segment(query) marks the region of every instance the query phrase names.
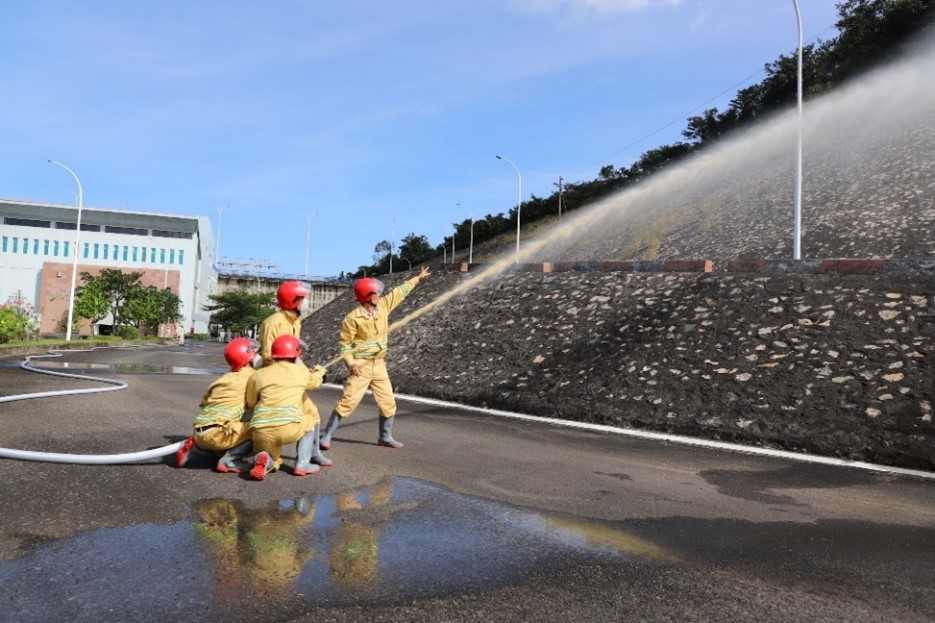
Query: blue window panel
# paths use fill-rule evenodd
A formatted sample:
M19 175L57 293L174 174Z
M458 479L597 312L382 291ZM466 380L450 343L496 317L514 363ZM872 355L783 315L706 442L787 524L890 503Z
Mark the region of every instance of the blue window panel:
M161 248L160 251L160 264L165 264L166 262L166 252L165 248Z
M47 256L49 255L50 247L50 241L47 239L44 240L43 249L43 254Z
M125 263L128 259L128 251L129 247L125 244L122 249L122 259Z
M23 238L23 245L22 250L23 254L27 254L28 253L29 239L27 238Z
M157 249L155 247L151 247L153 248L150 248L150 263L156 264L156 253Z
M63 244L64 251L63 252L63 256L68 257L70 256L70 242L68 241L64 241Z
M89 257L90 243L85 242L84 245L83 254L83 258L87 258Z
M19 238L17 237L13 237L12 253L13 252L14 253L18 252Z
M8 237L3 235L2 240L2 252L7 252L8 246Z
M53 241L53 255L57 257L59 254L60 247L60 243L58 240L54 240L56 241Z
M179 265L182 265L184 262L184 252L183 250L179 250Z
M103 259L107 260L109 255L109 244L105 243L104 245L103 243Z
M132 252L132 261L137 263L138 259L138 247L134 246Z
M39 249L40 241L37 237L33 242L33 254L39 255Z
M100 244L98 243L94 243L93 248L93 256L94 260L99 258L99 254L100 248L99 250Z
M175 261L175 249L170 249L169 254L169 263L174 265Z

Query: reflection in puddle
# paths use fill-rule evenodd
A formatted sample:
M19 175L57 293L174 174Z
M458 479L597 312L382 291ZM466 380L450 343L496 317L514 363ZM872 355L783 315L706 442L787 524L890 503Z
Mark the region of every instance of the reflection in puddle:
M41 365L35 361L31 362L31 366L40 369L63 369L79 371L86 370L123 372L173 374L200 375L220 375L230 370L225 367L194 367L182 366L124 363L85 363L42 360ZM20 367L21 362L17 361L15 366L11 365L5 367Z
M88 532L69 539L40 543L24 556L0 563L0 591L4 596L4 615L20 622L53 620L112 621L115 611L121 620L164 621L186 611L202 622L241 619L247 612L254 621L282 620L313 607L359 604L398 603L418 598L463 593L521 582L536 573L597 559L625 564L634 558L664 564L678 563L678 555L615 526L529 511L456 494L427 482L399 478L384 480L371 487L330 495L307 496L254 509L239 500L205 499L191 504L192 521L166 526L134 526Z

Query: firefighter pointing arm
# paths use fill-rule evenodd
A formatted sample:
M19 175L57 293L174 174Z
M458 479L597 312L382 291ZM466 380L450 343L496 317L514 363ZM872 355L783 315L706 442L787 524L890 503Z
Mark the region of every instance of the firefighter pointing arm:
M359 306L347 314L342 324L339 340L339 350L349 373L341 398L337 402L321 435L320 446L326 450L330 448L332 437L342 418L349 416L359 404L368 388L372 391L380 414L378 445L393 448L402 448L403 444L392 438L392 430L396 407L391 383L386 368L385 359L388 349L388 316L422 280L430 276L430 270L424 265L418 274L384 295L382 282L372 278L365 278L355 281L354 294Z

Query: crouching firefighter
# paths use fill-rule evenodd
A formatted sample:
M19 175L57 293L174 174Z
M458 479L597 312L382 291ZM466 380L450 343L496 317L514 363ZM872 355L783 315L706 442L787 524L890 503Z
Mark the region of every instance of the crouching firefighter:
M315 432L320 420L317 410L304 409L303 399L307 399L307 391L319 388L325 379L325 368L319 365L309 369L300 358L303 352L302 342L293 335L281 335L272 343L271 352L272 364L264 367L254 373L247 383L245 399L247 408L253 409L250 426L253 449L256 453L251 462L250 477L255 480L263 480L267 474L280 468L282 461L282 446L297 441L297 456L293 474L297 476L317 474L320 466L313 461L317 440Z
M251 435L248 422L242 421L245 411L245 393L247 384L254 371L262 362L256 343L246 338L235 338L224 349L224 356L231 370L210 384L200 404L201 410L193 424L193 436L185 440L176 454L176 467L184 467L193 456L217 460L215 471L239 473L242 466L239 461L251 453Z

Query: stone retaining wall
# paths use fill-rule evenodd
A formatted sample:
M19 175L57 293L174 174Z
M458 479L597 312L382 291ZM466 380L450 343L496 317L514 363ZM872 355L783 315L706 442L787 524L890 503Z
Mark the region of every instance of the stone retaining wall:
M932 410L935 394L935 276L930 261L820 261L755 263L756 272L722 271L703 265L694 272L645 271L646 262L575 263L575 270L546 272L543 265L524 265L480 281L443 305L433 305L439 296L481 274L437 269L392 315L396 322L417 309L426 312L392 333L388 365L397 391L552 417L656 430L923 469L935 469L935 427ZM340 322L355 303L344 296L303 321L303 337L310 345L309 364L334 360ZM328 380L340 382L347 375L341 364L332 367ZM408 275L394 275L388 281L396 283Z

